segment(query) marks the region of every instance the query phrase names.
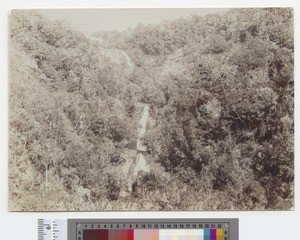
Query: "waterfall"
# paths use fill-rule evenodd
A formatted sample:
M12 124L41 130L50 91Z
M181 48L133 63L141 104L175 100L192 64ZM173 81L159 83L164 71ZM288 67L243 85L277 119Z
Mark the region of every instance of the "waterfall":
M137 148L136 164L135 165L133 173L134 176L137 176L139 170L140 171L149 172L150 170L146 160L143 154L147 149L145 145L143 143L141 139L144 135L146 131L147 124L149 115L149 106L146 105L144 108L142 115L139 121L138 128Z
M149 115L149 106L145 106L141 117L138 124L138 131L137 146L137 150L140 151L146 151L146 145L145 147L141 140L141 139L144 135L146 131L147 124Z

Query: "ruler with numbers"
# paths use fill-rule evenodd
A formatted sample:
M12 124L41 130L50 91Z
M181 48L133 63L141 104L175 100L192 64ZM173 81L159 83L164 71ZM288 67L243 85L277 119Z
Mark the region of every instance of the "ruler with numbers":
M176 240L180 239L201 240L238 240L238 219L218 219L38 219L38 240Z
M68 220L66 219L38 219L38 240L68 240L67 225Z

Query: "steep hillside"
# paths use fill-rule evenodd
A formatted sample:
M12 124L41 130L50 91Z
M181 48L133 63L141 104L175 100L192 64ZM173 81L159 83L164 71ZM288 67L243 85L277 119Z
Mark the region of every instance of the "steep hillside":
M35 11L13 10L10 16L10 120L10 210L40 210L267 210L287 210L293 208L294 200L294 51L293 10L288 8L249 9L233 9L221 15L195 16L145 26L140 24L135 28L120 32L98 32L89 37L73 29L65 22L48 20ZM148 117L141 137L138 133L139 122L146 105ZM147 171L134 172L137 155L142 156L142 162L147 164ZM143 149L133 153L128 145L138 140L143 142Z
M11 15L10 74L10 176L11 210L30 210L41 209L54 210L75 209L78 204L82 210L88 208L85 202L93 202L100 199L107 202L114 195L115 187L108 185L110 181L121 181L114 172L114 165L122 162L122 147L129 141L135 138L136 134L134 107L130 100L123 103L128 98L127 91L132 91L121 72L129 66L121 66L109 60L106 56L101 54L101 50L97 51L98 46L91 42L81 34L72 30L62 23L49 21L33 11L14 11ZM77 201L68 205L74 193L77 197Z

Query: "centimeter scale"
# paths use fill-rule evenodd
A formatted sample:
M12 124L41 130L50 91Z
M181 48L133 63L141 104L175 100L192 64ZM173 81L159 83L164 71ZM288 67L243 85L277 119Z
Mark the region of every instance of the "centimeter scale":
M38 219L38 240L238 240L238 219L223 219L218 219Z

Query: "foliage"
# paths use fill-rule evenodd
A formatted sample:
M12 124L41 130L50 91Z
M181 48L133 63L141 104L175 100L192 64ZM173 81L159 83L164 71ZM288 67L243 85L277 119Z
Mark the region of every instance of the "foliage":
M255 9L231 9L222 15L195 16L164 22L158 25L140 25L122 32L98 32L93 35L101 41L95 41L74 30L65 22L48 20L34 11L12 11L10 18L10 188L12 208L27 210L43 209L114 210L174 210L225 209L236 210L289 209L293 207L294 185L293 133L294 129L293 113L294 81L293 11L287 8ZM124 193L128 176L124 176L121 169L126 161L124 154L126 144L137 137L137 123L144 104L150 104L150 119L144 141L148 148L147 158L154 164L149 173L140 173L133 183L130 195ZM132 60L135 66L119 65L100 52L102 48L124 50ZM58 197L51 198L54 192Z

